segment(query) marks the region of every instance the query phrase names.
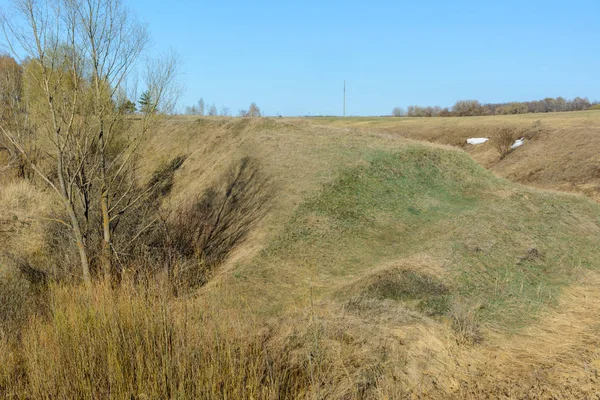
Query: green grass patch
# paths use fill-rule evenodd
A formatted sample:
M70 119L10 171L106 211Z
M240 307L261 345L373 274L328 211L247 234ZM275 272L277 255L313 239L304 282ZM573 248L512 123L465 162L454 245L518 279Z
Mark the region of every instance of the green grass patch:
M512 328L526 325L541 309L554 305L562 287L576 279L582 269L597 268L600 260L597 251L600 241L600 206L583 197L536 191L502 180L479 166L466 153L421 145L412 145L397 153L370 152L362 165L345 170L314 197L301 204L282 235L272 242L251 267L257 273L268 270L270 275L262 274L265 279L280 279L292 286L309 275L306 265L312 268L317 296L331 295L358 277L367 276L384 263L423 253L445 261L446 281L433 283L425 275L402 273L374 288L379 297L414 302L423 313L438 314L447 309L449 298L457 296L482 305L477 311L477 318L495 326ZM527 256L530 247L541 255L533 258ZM293 290L284 294L291 299Z

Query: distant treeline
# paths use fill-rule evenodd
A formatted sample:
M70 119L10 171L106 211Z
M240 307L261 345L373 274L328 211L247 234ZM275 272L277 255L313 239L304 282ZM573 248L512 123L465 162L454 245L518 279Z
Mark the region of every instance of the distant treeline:
M523 102L495 103L482 104L476 100L462 100L458 101L450 108L446 107L432 106L423 107L419 106L409 106L405 109L399 107L395 107L392 112L392 116L427 117L475 116L520 114L532 113L560 112L585 110L592 109L600 109L600 103L596 102L590 102L587 98L577 97L571 100L561 97L555 98L546 98L542 100Z
M185 115L210 116L231 116L230 108L223 106L219 112L214 102L211 106L205 105L205 100L201 97L196 105L188 106L185 109ZM252 102L247 110L242 110L244 109L238 111L238 116L243 117L261 117L262 113L256 103Z

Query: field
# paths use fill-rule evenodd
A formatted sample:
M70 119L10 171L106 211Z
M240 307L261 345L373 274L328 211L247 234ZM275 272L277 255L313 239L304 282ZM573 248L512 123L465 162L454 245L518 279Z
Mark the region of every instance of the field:
M17 398L65 396L69 388L85 399L100 396L142 398L179 397L316 398L590 398L600 395L600 224L600 111L459 118L276 118L174 117L161 122L141 152L140 180L147 181L155 170L179 155L187 157L176 174L169 204L184 204L214 185L246 156L252 158L267 181L259 212L263 216L202 288L170 300L159 287L147 289L150 293L111 295L105 286L95 293L53 285L46 315L28 319L19 351L6 342L0 361L0 393ZM42 259L44 222L30 218L33 211L53 207L45 190L9 178L0 190L0 208L4 219L25 222L7 235L0 224L0 238L17 253ZM87 364L109 391L95 391L88 375L69 376ZM519 137L525 137L525 145L501 155L500 146ZM466 138L491 137L485 145L467 146ZM74 352L71 343L85 343L87 351ZM147 353L148 361L122 356ZM103 376L102 365L112 372Z
M413 139L456 146L465 150L481 165L510 180L541 188L583 193L597 199L600 186L600 174L597 167L599 158L596 150L600 144L600 114L596 111L580 112L539 114L529 114L506 116L456 118L379 118L315 119L320 123L333 126L372 130ZM509 129L515 138L525 136L528 144L509 156L501 161L492 142L503 129ZM492 141L482 146L468 146L465 142L466 137L491 137Z

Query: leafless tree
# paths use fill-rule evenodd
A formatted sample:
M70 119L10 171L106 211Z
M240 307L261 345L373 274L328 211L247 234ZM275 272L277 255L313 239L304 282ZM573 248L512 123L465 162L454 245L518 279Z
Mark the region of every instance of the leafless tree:
M217 116L218 114L217 108L215 104L213 103L210 107L208 113L209 116Z
M408 106L406 113L409 117L425 117L440 116L444 117L457 116L477 116L494 115L536 113L557 112L583 110L589 109L594 104L587 98L577 97L571 100L567 100L562 97L552 98L548 97L541 100L523 102L493 103L482 104L476 100L465 100L457 101L453 106L451 112L448 108L432 107ZM395 115L400 112L400 109L395 108L391 114Z
M392 111L392 115L396 117L400 117L406 115L405 111L403 108L399 107L394 107Z
M452 112L457 116L476 116L487 115L489 111L486 107L482 106L477 100L460 100L455 103L452 108Z
M198 115L203 116L205 115L205 104L203 98L199 98L201 99L198 102Z
M2 133L27 161L36 174L48 185L64 204L68 220L61 222L71 228L80 256L83 277L86 282L91 281L88 235L95 229L91 217L98 208L101 216L102 244L102 266L106 275L113 273L112 260L114 224L144 195L135 191L135 184L131 176L139 146L149 128L166 112L172 110L178 93L174 88L177 64L174 57L163 57L148 64L145 83L152 104L142 116L142 122L132 130L125 118L126 108L121 106L129 99L124 95L131 74L149 43L147 28L129 14L120 0L14 0L15 18L3 17L3 26L7 41L15 55L23 53L29 60L25 77L30 87L32 98L28 113L39 125L38 134L45 136L52 145L47 150L55 165L51 170L44 169L43 165L32 158L30 153L22 144L17 130L5 124L0 125ZM13 21L24 21L24 25L16 25Z
M33 129L27 116L25 111L26 105L25 105L23 81L23 67L12 57L8 55L0 55L0 120L7 127L19 135L18 139L21 144L30 151L31 157L36 157L37 149L34 135L32 133ZM4 151L8 152L8 165L2 169L16 166L19 173L22 177L26 177L29 171L23 158L14 146L2 135L0 135L0 151Z
M198 101L198 104L196 105L191 106L187 106L185 110L185 114L190 115L194 115L203 116L205 112L205 108L204 101L202 98Z
M247 116L250 117L261 117L261 112L258 106L253 102L254 103L251 103L247 112Z

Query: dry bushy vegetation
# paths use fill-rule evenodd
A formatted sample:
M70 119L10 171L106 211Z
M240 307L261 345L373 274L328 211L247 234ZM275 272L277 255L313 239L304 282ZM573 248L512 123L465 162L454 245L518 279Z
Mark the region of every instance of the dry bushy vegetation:
M396 342L374 334L368 325L339 317L315 305L309 312L281 318L268 324L254 315L224 306L223 298L174 297L169 278L155 275L151 280L136 283L133 277L125 278L117 288L104 281L92 286L30 283L23 275L0 280L2 301L0 321L0 396L7 398L53 399L58 398L177 398L204 399L227 398L290 399L303 398L377 398L405 393L403 382L391 373L390 367L402 361L403 353Z
M513 130L509 128L502 128L496 136L493 143L500 155L500 159L504 158L509 154L512 149L511 147L517 138Z
M236 246L244 240L253 227L265 214L269 207L270 192L266 178L259 168L257 162L249 157L245 157L236 164L218 181L217 186L208 188L203 195L194 198L172 209L166 206L159 217L160 221L143 234L130 240L132 248L131 252L139 255L133 261L134 265L145 265L141 271L138 267L138 272L145 273L149 271L166 270L175 290L201 286L209 280L216 267L222 263ZM162 196L168 194L171 184L161 184ZM172 171L176 170L180 160L176 159L166 168ZM164 179L164 172L154 174L152 180ZM148 260L152 260L153 266L148 266Z
M156 124L171 111L176 97L176 60L168 55L148 63L137 115L127 87L134 84L132 75L149 42L148 31L118 0L97 0L92 2L15 0L13 10L17 18L2 17L3 29L11 49L23 50L19 62L8 56L0 57L2 150L5 170L15 171L0 189L2 213L0 237L12 245L0 259L0 396L24 398L207 398L226 397L295 398L320 385L306 368L295 367L285 350L276 348L271 356L265 331L242 318L222 321L206 308L189 309L193 302L178 302L177 297L207 283L216 269L245 238L268 209L269 195L266 178L256 160L246 156L231 162L231 169L190 200L177 203L170 200L176 172L184 165L187 155L178 155L161 165L146 179L139 175L140 152ZM258 108L253 102L246 116L261 116ZM214 105L208 114L217 114Z

